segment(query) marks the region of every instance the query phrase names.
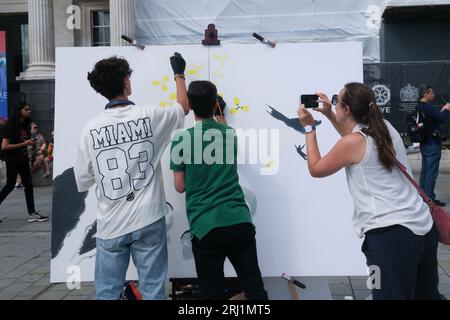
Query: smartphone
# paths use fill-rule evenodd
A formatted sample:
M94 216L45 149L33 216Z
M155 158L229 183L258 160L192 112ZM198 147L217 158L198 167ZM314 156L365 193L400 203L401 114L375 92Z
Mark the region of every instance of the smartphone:
M301 104L305 105L305 108L317 108L319 107L319 103L316 101L319 99L318 95L314 95L310 94L311 95L301 95L300 99L301 103Z

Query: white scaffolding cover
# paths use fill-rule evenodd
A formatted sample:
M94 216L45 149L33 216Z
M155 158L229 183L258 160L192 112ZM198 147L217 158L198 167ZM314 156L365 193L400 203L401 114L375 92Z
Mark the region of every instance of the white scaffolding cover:
M432 0L426 1L408 0L253 0L136 0L137 36L140 41L147 44L199 44L204 37L204 32L208 24L214 23L219 32L219 39L225 43L249 43L257 41L250 34L256 32L275 42L355 41L363 41L364 62L378 62L380 58L379 31L382 14L387 6L404 6L449 4L450 1Z

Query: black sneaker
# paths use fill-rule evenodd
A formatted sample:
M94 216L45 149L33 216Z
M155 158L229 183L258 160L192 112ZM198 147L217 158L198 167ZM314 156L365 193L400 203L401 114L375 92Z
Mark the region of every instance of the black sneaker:
M31 214L29 219L27 220L30 222L44 222L49 220L49 218L41 215L40 214L36 212L36 213Z
M446 203L442 202L439 200L434 200L433 202L437 205L441 207L445 207L446 205Z

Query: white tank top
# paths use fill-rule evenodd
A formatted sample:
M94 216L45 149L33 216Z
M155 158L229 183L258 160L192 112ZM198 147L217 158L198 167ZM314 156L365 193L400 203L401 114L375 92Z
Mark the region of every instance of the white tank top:
M407 228L417 235L426 235L431 229L433 223L429 209L413 186L396 167L391 171L384 168L379 159L377 148L372 138L361 131L364 126L358 125L352 130L364 136L367 142L365 156L360 163L346 167L347 183L355 205L355 210L353 218L353 225L360 238L369 230L396 225L401 225ZM399 134L388 121L385 121L391 135L397 159L407 168L408 172L412 175L403 142Z

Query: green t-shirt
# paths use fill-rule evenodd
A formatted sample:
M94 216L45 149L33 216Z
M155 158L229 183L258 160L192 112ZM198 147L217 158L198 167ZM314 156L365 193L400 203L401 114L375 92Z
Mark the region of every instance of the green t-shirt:
M220 124L213 120L203 120L194 127L177 134L173 140L171 148L171 171L183 171L185 175L185 184L187 217L189 222L191 235L201 239L212 230L216 228L246 223L251 223L251 216L240 185L237 169L237 136L233 128Z

